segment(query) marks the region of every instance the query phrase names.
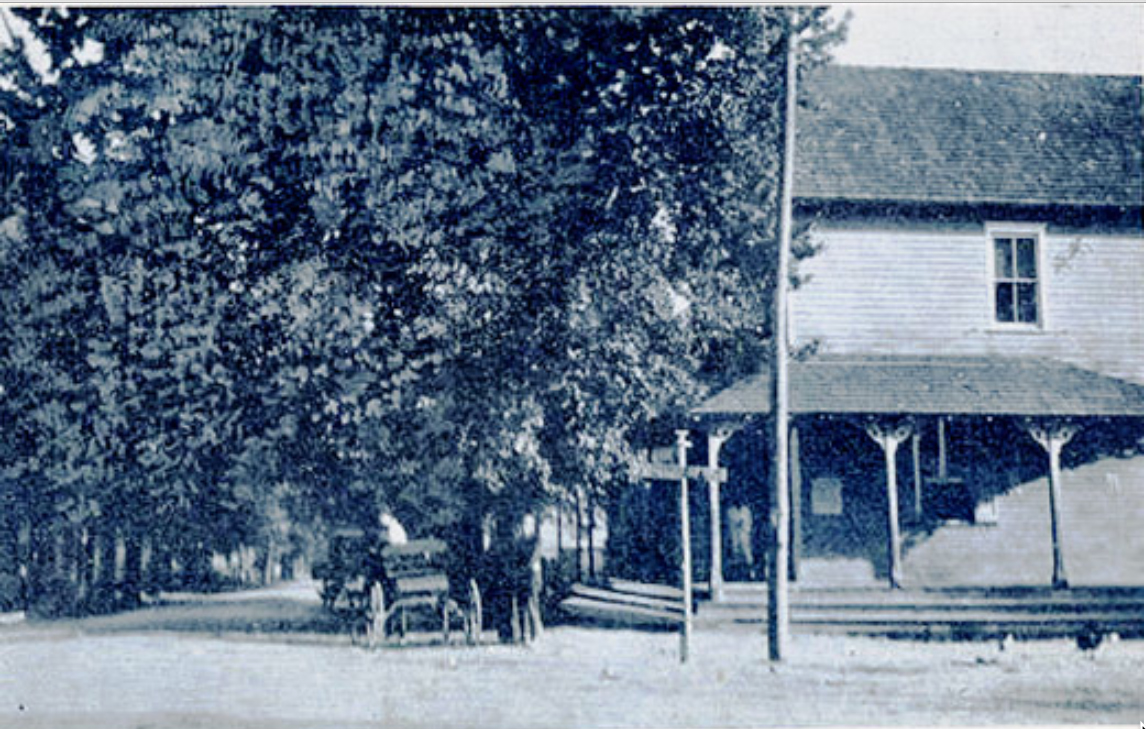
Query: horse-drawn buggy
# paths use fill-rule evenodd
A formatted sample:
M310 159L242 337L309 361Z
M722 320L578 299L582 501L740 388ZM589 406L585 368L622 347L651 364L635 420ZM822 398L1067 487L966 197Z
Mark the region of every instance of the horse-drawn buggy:
M358 528L342 528L331 533L327 561L315 567L314 576L322 581L321 593L324 606L345 620L355 642L372 646L397 634L403 641L411 630L440 629L444 640L448 642L453 628L459 625L469 642L477 642L481 634L482 618L481 596L475 580L452 576L447 543L437 539L421 539L395 544L383 544Z

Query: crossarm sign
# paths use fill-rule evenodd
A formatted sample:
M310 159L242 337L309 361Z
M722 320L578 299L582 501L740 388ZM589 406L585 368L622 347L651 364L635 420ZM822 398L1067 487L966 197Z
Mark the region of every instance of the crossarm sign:
M727 469L723 467L714 468L706 466L696 465L687 466L682 473L682 469L678 464L645 462L639 465L637 471L638 477L644 480L665 481L679 481L684 477L691 479L702 478L724 484L728 479Z

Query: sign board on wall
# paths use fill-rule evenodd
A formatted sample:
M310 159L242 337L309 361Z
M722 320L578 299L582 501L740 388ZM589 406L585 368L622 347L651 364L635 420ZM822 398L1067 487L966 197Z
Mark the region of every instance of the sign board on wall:
M822 516L837 516L843 513L842 483L838 478L827 477L825 478L817 478L812 481L812 514Z

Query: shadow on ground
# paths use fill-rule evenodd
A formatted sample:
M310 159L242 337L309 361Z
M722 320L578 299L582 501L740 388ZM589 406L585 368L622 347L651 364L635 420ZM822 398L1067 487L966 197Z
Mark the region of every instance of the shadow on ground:
M219 594L185 593L164 593L139 609L115 614L66 619L31 619L0 631L0 640L58 639L76 635L114 636L162 633L204 637L223 637L283 644L352 644L349 619L322 608L317 583L301 581L267 588ZM446 643L436 613L411 615L411 631L402 639L393 636L373 647L390 649L441 646ZM447 643L454 645L466 641L461 628L451 631ZM481 644L497 640L491 633L482 637Z
M222 634L237 634L292 636L315 638L322 636L348 638L348 627L344 620L322 608L315 586L307 581L265 589L221 594L163 593L149 605L128 612L74 619L52 620L29 619L22 627L27 631L75 631L87 634L109 634L155 632L173 632L217 635Z

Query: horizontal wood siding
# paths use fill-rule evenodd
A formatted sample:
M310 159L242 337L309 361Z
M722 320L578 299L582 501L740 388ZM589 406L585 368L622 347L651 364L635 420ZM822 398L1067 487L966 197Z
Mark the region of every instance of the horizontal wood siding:
M1046 308L1051 333L1059 347L1055 353L1058 357L1093 370L1141 383L1143 379L1143 244L1141 239L1050 235L1048 250L1048 282Z
M1130 235L1078 235L1049 232L1043 239L1041 283L1044 287L1042 326L1036 330L1004 330L994 326L989 250L984 227L975 225L912 227L846 225L820 226L814 235L822 250L800 264L799 272L808 278L792 297L792 331L798 345L818 341L822 353L1039 356L1060 359L1102 373L1137 382L1143 382L1143 239Z

